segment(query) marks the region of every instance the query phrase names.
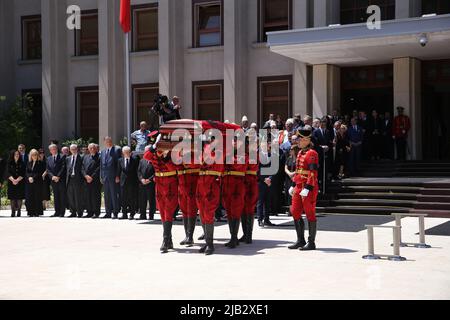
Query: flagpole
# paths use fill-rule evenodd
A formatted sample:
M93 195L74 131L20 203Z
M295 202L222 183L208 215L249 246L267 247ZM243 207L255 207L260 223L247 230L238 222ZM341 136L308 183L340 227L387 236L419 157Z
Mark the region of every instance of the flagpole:
M127 138L128 146L132 147L131 146L131 113L131 87L130 83L131 83L130 79L131 75L130 68L130 55L129 36L129 32L124 34L125 36L125 60L126 84L126 114L127 112L126 118L127 124L126 128L127 132Z

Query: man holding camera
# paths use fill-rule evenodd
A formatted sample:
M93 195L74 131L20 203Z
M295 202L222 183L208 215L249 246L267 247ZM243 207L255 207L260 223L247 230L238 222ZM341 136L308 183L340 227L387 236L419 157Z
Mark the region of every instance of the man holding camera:
M154 104L151 110L155 113L160 117L160 124L163 124L173 120L181 119L179 111L182 108L179 104L179 98L175 96L170 103L167 96L163 96L160 94L154 99Z

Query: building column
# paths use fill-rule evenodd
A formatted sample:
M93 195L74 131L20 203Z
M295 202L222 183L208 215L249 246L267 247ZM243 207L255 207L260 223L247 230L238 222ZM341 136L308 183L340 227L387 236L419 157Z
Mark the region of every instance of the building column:
M69 77L68 72L67 39L66 18L67 18L65 2L57 0L41 0L41 16L42 58L42 132L43 145L47 145L51 139L63 139L69 137L70 133L67 128L71 127L68 121L71 121L66 108L67 104L67 80Z
M330 0L314 0L314 27L322 27L327 26L331 24L338 24L340 21L340 1Z
M310 103L310 85L308 81L308 68L306 64L298 61L294 61L293 82L293 115L298 114L304 115L310 113L311 109ZM293 29L304 29L309 27L309 11L310 1L306 0L293 0Z
M176 95L184 98L184 27L184 5L183 1L171 0L160 0L158 8L158 26L159 52L164 54L159 54L159 90L161 94L166 95L170 98ZM187 117L189 113L182 109L182 114ZM173 17L177 17L175 20Z
M245 47L246 38L245 25L247 2L239 0L224 0L224 6L223 10L224 20L224 86L224 120L228 120L232 122L240 123L243 115L249 111L244 106L244 92L246 92L247 58Z
M335 109L339 110L340 106L340 94L341 90L340 77L340 68L336 66L324 64L325 65L313 65L313 72L313 117L317 118L321 118L331 113L331 111Z
M0 78L0 97L6 97L8 101L14 101L15 97L15 75L14 68L16 64L14 57L14 51L12 46L14 43L13 32L5 32L14 25L14 1L6 0L0 0L0 30L4 30L0 34L0 74L2 75ZM0 107L3 103L0 100Z
M409 115L411 122L411 128L408 139L408 143L412 160L422 160L422 150L421 99L421 61L414 58L406 57L394 59L394 108L401 106L405 108L405 115Z
M396 18L397 19L401 19L406 18L421 16L422 0L396 0L395 4Z
M120 9L120 1L98 0L99 38L99 55L98 59L99 71L99 137L100 143L105 136L111 136L117 145L121 139L127 136L126 127L126 107L125 82L126 78L125 69L125 56L124 52L125 40L125 36L120 27L118 20Z

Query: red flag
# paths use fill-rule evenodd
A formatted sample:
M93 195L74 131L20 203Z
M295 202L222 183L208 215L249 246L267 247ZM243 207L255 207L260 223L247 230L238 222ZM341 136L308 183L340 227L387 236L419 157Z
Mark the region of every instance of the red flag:
M126 33L130 32L131 28L131 0L121 0L120 7L120 24L122 29L124 33Z

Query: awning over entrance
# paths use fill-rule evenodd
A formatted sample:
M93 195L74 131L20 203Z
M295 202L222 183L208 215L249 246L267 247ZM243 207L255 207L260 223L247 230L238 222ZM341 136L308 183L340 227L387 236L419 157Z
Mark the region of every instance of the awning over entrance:
M450 14L428 17L415 18L387 21L383 21L379 30L369 30L366 24L357 24L293 30L268 33L268 43L270 50L281 55L286 56L301 62L313 65L322 64L330 64L339 66L364 65L370 65L392 63L392 59L403 57L412 57L422 60L442 59L450 57ZM419 40L422 35L426 35L428 42L424 48L420 45Z

